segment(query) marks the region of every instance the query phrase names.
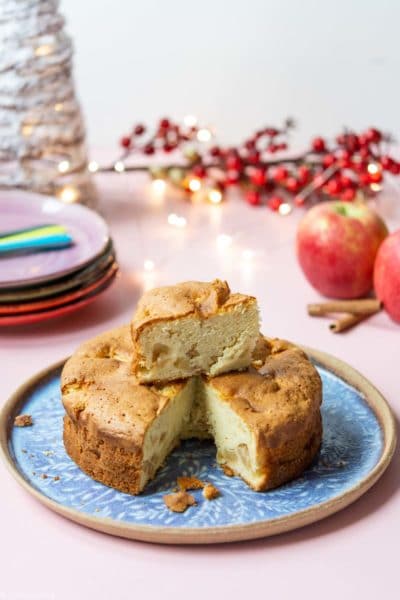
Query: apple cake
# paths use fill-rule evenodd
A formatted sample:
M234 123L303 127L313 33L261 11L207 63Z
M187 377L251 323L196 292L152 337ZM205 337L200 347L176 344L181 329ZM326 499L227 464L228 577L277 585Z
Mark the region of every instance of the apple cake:
M175 383L142 385L132 373L131 364L134 349L129 325L99 336L81 346L67 362L62 372L62 398L66 413L64 420L64 443L69 456L91 477L107 485L131 494L139 494L181 440L189 438L210 438L215 440L218 462L224 469L240 477L256 491L273 488L298 476L311 462L319 450L322 434L320 413L321 383L318 373L302 350L287 342L275 339L260 338L253 352L253 365L244 372L227 373L212 377L197 375Z
M256 298L240 294L232 294L227 283L219 280L210 283L194 282L186 282L173 286L157 288L145 293L139 303L132 322L132 333L134 356L132 368L137 380L143 383L173 381L201 374L213 376L229 371L245 369L250 365L252 353L259 334L259 314Z

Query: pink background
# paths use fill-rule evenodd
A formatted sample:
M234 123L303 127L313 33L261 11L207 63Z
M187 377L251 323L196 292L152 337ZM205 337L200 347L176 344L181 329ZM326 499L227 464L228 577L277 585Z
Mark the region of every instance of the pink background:
M0 580L0 600L69 600L73 598L120 599L144 598L148 599L273 597L281 600L292 598L376 598L383 594L389 599L398 597L398 549L400 528L399 461L397 453L394 461L378 484L354 505L325 521L279 537L252 542L212 547L173 547L153 545L114 538L81 527L54 514L28 495L0 465L0 475L2 484L0 519L2 566ZM111 174L98 179L102 195L101 209L111 225L122 272L114 286L92 306L68 317L42 324L2 330L0 334L1 398L2 403L27 378L52 363L70 354L82 340L129 320L138 298L145 287L188 279L208 280L216 277L227 278L233 290L257 294L262 310L263 331L268 335L284 337L336 355L358 369L380 389L397 413L400 409L399 384L400 330L383 312L346 334L336 336L328 332L328 320L308 318L305 304L319 298L302 276L294 256L294 233L299 213L283 218L263 208L253 209L235 199L220 207L187 204L183 200L159 197L149 187L146 179ZM378 208L393 228L400 225L400 201L388 190L379 201ZM187 226L179 229L168 224L166 219L171 212L187 218ZM221 248L217 239L220 234L231 236L231 246ZM152 273L143 271L144 260L153 260L155 267Z

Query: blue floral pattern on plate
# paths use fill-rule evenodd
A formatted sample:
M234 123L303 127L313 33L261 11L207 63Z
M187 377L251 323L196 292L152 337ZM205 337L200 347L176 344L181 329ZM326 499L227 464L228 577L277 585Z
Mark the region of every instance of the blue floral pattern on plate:
M317 366L323 381L323 404L322 408L324 431L322 448L318 459L300 478L275 490L256 494L240 479L226 477L215 462L215 448L212 443L193 440L183 443L170 457L153 482L148 485L144 493L137 497L122 493L96 482L82 472L66 454L62 440L62 418L64 413L60 396L60 368L40 381L28 394L20 411L32 415L34 427L12 428L9 443L11 456L23 477L39 492L58 503L94 517L106 517L125 523L156 526L201 528L268 521L306 509L333 499L355 485L369 473L378 462L383 448L382 432L377 418L360 393L324 367ZM176 478L183 475L195 475L216 485L221 492L221 497L211 502L204 500L200 492L194 492L198 505L181 514L170 512L163 503L163 495L176 486Z

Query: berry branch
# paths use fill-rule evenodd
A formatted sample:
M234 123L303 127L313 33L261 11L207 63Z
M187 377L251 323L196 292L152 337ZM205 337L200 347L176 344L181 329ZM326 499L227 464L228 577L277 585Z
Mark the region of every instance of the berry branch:
M292 119L287 119L281 128L267 127L258 131L237 147L225 147L211 144L212 132L208 129L197 125L193 117L186 117L183 125L166 118L161 119L154 130L150 132L143 123L135 125L130 133L120 139L122 151L118 159L111 165L99 167L96 163L89 163L89 170L103 172L148 171L153 180L169 183L190 195L199 194L211 203L218 203L222 201L230 187L239 187L246 201L253 206L267 205L271 210L287 214L293 205L302 206L308 202L329 198L351 201L373 195L380 191L385 173L400 175L400 163L383 151L394 140L373 127L362 133L346 130L330 142L322 137L315 137L304 152L296 156L290 155L289 138L295 125ZM159 167L126 163L130 158L139 156L146 157L167 155L176 154L180 159Z

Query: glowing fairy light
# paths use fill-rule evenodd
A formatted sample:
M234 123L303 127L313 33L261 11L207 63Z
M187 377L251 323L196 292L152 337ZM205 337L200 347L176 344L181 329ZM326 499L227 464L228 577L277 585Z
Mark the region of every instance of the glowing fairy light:
M63 160L59 162L58 167L58 171L61 173L67 173L70 167L70 162L67 160Z
M69 204L69 203L73 203L77 200L78 196L78 192L76 188L71 186L65 186L65 187L61 189L58 195L63 202Z
M179 228L183 228L186 226L187 222L186 218L184 217L179 216L174 213L170 213L172 214L169 214L167 220L169 225Z
M125 166L123 162L121 161L117 161L114 165L114 169L116 172L121 173L125 171Z
M369 174L373 175L379 173L381 170L379 165L375 163L369 163L367 169Z
M208 198L211 203L216 204L220 204L222 200L222 194L220 190L216 189L211 189L208 194Z
M92 173L94 173L98 171L99 167L98 163L95 161L93 160L88 163L88 170Z
M57 103L54 105L54 109L56 112L60 112L62 111L64 106L63 103L59 102L61 103Z
M282 203L279 207L278 209L279 213L281 216L285 216L289 215L292 211L292 206L288 203Z
M217 246L222 249L230 247L232 244L232 237L226 234L220 234L217 236L216 243L217 241Z
M161 179L154 179L152 182L152 187L156 192L161 194L162 193L164 192L166 187L166 183L165 180Z
M371 183L370 185L370 189L375 192L378 192L382 190L382 186L378 183Z
M52 52L53 48L51 45L45 44L44 45L38 46L35 50L35 54L37 57L41 57L49 55Z
M193 115L186 115L183 120L185 126L190 127L195 127L197 124L197 118Z
M212 134L210 130L205 128L201 128L203 129L199 129L197 133L197 137L198 141L203 142L208 142L211 140L212 136Z
M150 272L154 270L155 266L155 262L149 259L145 259L147 260L144 260L143 267L146 272Z
M33 126L31 125L24 125L22 128L22 133L24 137L28 137L32 134L33 130Z
M196 178L193 178L189 180L188 186L190 190L190 191L195 192L199 191L201 188L201 183L200 179Z

